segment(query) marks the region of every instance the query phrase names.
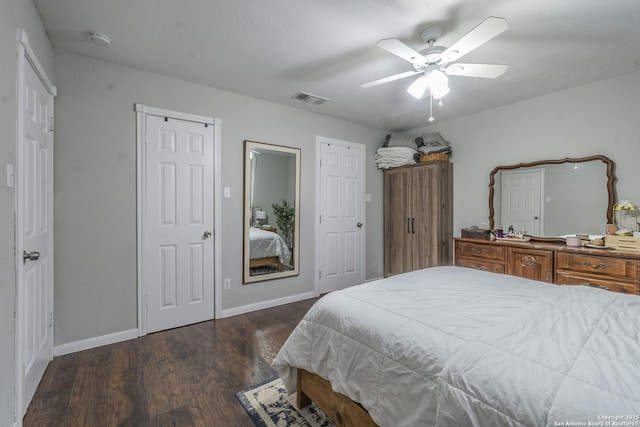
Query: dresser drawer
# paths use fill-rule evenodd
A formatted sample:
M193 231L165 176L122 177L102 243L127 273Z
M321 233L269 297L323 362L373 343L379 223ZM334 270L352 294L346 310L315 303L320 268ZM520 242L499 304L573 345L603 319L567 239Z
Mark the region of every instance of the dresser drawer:
M507 254L507 274L550 283L553 283L553 262L554 256L552 251L525 248L509 247Z
M456 257L456 266L471 268L478 270L504 274L505 272L505 265L503 264L496 263L481 259L475 258Z
M638 279L638 272L640 260L596 256L568 253L561 253L557 253L556 266L557 270L570 270L570 272L580 272L600 275L615 276L631 279Z
M476 243L468 241L462 242L458 241L456 247L456 256L463 257L467 257L479 259L486 259L504 262L506 258L505 255L506 251L504 246L489 244Z
M619 282L574 274L564 273L558 273L557 278L557 285L581 285L593 287L616 292L638 295L638 284Z

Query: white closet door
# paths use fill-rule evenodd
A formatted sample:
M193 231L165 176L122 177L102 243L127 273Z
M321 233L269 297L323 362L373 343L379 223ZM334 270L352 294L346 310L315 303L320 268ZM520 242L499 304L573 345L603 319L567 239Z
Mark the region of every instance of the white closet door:
M364 168L365 150L357 144L344 145L332 143L321 143L321 158L320 177L321 181L320 200L321 223L320 228L320 257L319 292L323 293L340 289L362 283L364 279L363 245L364 231Z
M18 371L19 410L25 413L52 355L53 341L53 256L52 235L53 213L52 207L53 181L53 133L51 129L53 114L53 98L30 63L25 58L20 83L20 134L18 152L18 178L17 182L18 204L17 218L18 280L18 340L20 365Z
M214 149L213 144L213 126L187 121L148 115L146 123L146 240L145 261L147 284L147 333L181 326L211 319L214 313L214 280L213 199L214 195L213 176Z

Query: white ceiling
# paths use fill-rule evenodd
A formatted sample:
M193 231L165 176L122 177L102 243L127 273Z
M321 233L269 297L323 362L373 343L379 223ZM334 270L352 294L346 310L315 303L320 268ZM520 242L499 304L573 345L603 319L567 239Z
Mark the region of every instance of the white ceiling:
M507 72L496 80L465 77L450 77L451 93L445 97L443 107L434 107L435 123L640 69L640 1L632 0L301 0L34 0L54 47L68 51L170 76L208 86L336 117L390 131L403 131L427 125L429 99L417 100L404 91L414 77L366 89L359 84L412 69L410 64L376 46L381 38L397 38L416 50L426 47L420 36L421 29L434 24L442 26L443 34L437 44L447 47L489 16L504 17L511 26L508 30L461 59L465 62L510 64ZM310 105L289 98L299 90L330 98L324 105ZM107 33L113 40L110 48L101 48L89 42L89 32Z

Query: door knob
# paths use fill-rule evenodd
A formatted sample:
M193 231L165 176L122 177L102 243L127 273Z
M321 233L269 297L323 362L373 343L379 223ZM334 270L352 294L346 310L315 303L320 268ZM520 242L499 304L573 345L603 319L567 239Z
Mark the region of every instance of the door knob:
M363 228L362 227L363 224L360 222L359 222L355 225L359 228Z
M205 231L203 235L203 240L205 240L213 235L212 234L210 231Z
M27 251L23 251L23 263L26 263L26 260L35 261L39 259L40 255L40 253L36 251L34 251L27 253Z
M539 218L540 217L536 216L535 215L534 220L538 220Z

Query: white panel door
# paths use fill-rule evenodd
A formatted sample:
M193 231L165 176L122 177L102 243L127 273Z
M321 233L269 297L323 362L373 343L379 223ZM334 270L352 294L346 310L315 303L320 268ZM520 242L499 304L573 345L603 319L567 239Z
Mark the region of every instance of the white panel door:
M212 319L214 312L214 245L212 237L213 229L213 163L214 159L213 127L193 122L147 115L146 124L146 206L145 261L147 298L146 302L147 332L163 330Z
M52 306L53 296L52 229L53 136L50 127L53 109L53 99L30 64L25 61L21 103L20 143L18 149L19 169L17 187L18 197L17 238L18 260L18 338L20 365L19 369L20 407L23 416L51 357L53 341L52 323L53 319Z
M364 251L363 245L364 231L364 166L365 152L364 147L356 144L343 145L323 142L320 148L321 161L320 168L320 252L319 293L325 293L362 283L364 279L363 263Z
M540 235L540 227L542 215L541 208L542 180L542 172L538 169L525 172L502 171L502 189L501 220L504 231L511 225L517 230L525 231L529 234Z

